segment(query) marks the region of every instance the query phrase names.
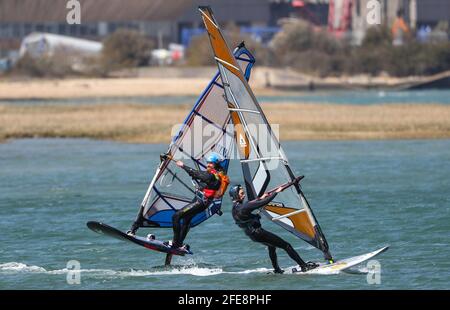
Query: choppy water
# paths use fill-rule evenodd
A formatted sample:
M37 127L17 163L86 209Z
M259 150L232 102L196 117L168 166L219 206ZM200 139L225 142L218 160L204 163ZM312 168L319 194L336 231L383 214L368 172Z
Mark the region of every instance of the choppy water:
M340 104L364 105L375 104L389 104L420 103L425 104L429 103L440 104L450 104L450 90L421 90L399 91L381 91L377 90L355 91L349 91L342 90L338 91L297 92L286 92L285 95L269 96L257 96L259 101L263 103L277 103L281 102L294 103L317 103ZM20 99L14 100L8 99L4 100L0 100L0 104L31 104L35 105L40 104L103 104L126 103L158 105L173 104L191 104L196 101L197 96L157 96L153 97L114 97L110 98L104 97L77 98L67 99Z
M173 260L177 267L172 269L162 268L163 256L159 253L93 233L84 226L87 220L101 220L119 228L127 229L134 217L164 145L140 145L84 140L35 139L11 141L0 146L0 289L447 289L450 282L449 244L450 220L450 140L421 141L295 142L285 143L285 150L296 172L307 176L303 183L303 188L329 241L332 253L338 258L353 256L390 244L391 249L378 258L382 266L381 285L368 285L364 275L341 274L330 276L269 275L270 262L265 248L248 240L233 223L229 212L231 203L226 199L223 217L216 216L191 231L187 239L196 255L186 258L178 257ZM265 227L288 239L305 259L321 259L319 252L266 220ZM67 285L67 263L71 259L81 263L81 285ZM281 266L292 266L291 262L285 253L279 252ZM231 176L236 182L239 178L239 168L235 163L231 168ZM157 230L156 235L170 238L170 230Z

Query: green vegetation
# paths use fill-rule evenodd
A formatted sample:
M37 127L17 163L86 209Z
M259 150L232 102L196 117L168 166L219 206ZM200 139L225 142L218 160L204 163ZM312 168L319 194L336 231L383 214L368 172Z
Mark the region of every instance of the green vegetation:
M26 55L18 61L13 70L10 74L17 75L22 75L34 77L48 77L61 78L76 73L73 69L69 60L70 59L68 55L62 51L57 51L52 55L45 56L38 58L34 58L28 55Z
M154 47L153 42L138 32L133 30L119 29L111 35L106 38L103 43L102 58L103 64L108 68L116 69L142 66L148 64L151 56L150 52Z
M268 65L270 62L270 49L269 49L253 39L250 35L246 34L240 33L239 28L234 24L230 24L225 27L225 35L231 49L235 47L244 40L247 47L255 57L260 65ZM215 65L213 54L208 36L205 34L193 38L189 46L186 51L186 64L189 66L196 66Z
M302 72L318 76L332 76L366 74L374 76L382 74L399 77L418 75L430 75L450 70L450 42L432 37L426 44L418 42L409 37L403 46L393 46L390 30L383 26L370 28L360 46L354 46L345 40L339 40L330 35L323 29L314 27L302 20L294 20L284 24L281 31L275 36L267 47L256 41L249 35L240 33L239 28L232 23L225 28L225 33L231 48L243 41L256 58L259 65L274 66L279 68L290 67ZM59 78L71 75L100 76L104 77L114 70L148 65L154 43L144 36L133 30L120 29L105 39L101 56L84 58L69 54L65 51L57 51L51 55L37 59L27 56L21 59L13 70L13 74L37 77L54 77ZM206 34L194 38L186 52L186 65L193 66L215 65L209 40ZM448 29L448 24L440 24L435 30L444 35Z
M26 55L18 61L10 74L15 75L20 75L36 77L63 78L67 76L97 76L106 77L111 71L122 69L148 65L151 56L150 52L154 46L153 42L135 30L119 29L105 39L101 55L97 56L83 56L76 53L63 50L57 50L51 54L46 55L37 58Z
M279 51L284 51L276 54L277 64L281 66L289 66L300 71L323 76L349 74L365 74L376 75L385 72L392 76L428 75L450 70L450 41L434 41L423 44L410 38L401 46L393 46L389 29L383 26L369 28L361 46L352 46L345 41L336 39L320 29L316 29L301 20L285 24L282 30L274 38L272 44Z
M348 60L347 59L349 47L342 42L315 28L303 21L297 21L285 24L280 32L274 38L272 42L272 47L278 52L274 53L277 66L289 66L300 71L321 76L331 75L345 71Z

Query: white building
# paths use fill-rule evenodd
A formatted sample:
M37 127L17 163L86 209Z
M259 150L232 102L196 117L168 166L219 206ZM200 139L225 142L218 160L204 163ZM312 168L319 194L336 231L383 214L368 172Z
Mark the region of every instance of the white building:
M66 52L70 54L81 56L92 56L97 55L101 52L103 45L99 42L83 39L48 33L31 33L23 39L20 47L19 56L22 57L27 54L33 57L40 57L46 55L50 56L59 51Z

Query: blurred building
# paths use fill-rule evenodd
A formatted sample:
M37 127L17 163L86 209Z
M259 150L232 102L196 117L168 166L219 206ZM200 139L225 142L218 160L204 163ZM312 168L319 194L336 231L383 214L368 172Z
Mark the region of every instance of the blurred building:
M194 0L191 6L177 19L178 31L178 36L179 42L186 46L188 45L192 37L204 33L203 23L199 16L198 5L207 5L211 6L218 21L222 26L226 26L232 23L244 30L251 28L255 30L260 29L264 32L271 26L271 22L274 18L274 12L270 11L272 0Z
M435 27L439 22L446 21L450 23L450 0L415 0L416 4L416 9L415 7L416 15L416 19L414 21L416 28L423 26L428 26Z
M38 58L45 55L53 55L58 52L62 52L66 55L75 54L82 56L91 56L99 54L102 48L102 43L83 39L47 33L40 33L36 32L28 35L22 40L19 53L21 57L25 56L26 54Z
M18 50L23 38L33 32L49 33L95 40L99 41L119 28L128 28L135 29L144 34L155 39L161 37L170 41L177 36L177 26L174 22L186 9L191 7L194 1L189 0L78 0L81 4L81 25L69 25L66 20L67 15L69 11L66 7L67 1L63 0L0 0L0 56L5 56L10 50Z
M219 22L224 25L232 22L240 27L241 31L249 33L258 40L267 41L279 30L279 21L284 18L300 18L305 19L318 26L327 26L330 32L340 37L349 36L357 43L361 41L369 27L366 18L368 0L78 0L81 4L81 25L70 25L65 21L68 12L66 0L0 0L0 57L5 56L11 51L18 51L23 38L33 32L57 34L99 41L119 28L129 28L134 29L158 42L158 47L166 47L172 42L187 45L191 37L203 32L197 9L198 5L211 5ZM440 21L450 21L450 0L380 0L382 24L392 25L399 8L403 8L405 20L412 29L425 25L433 27Z
M198 5L210 5L213 9L219 22L224 25L232 22L237 25L245 32L249 32L263 41L270 39L273 34L279 30L278 22L281 18L294 17L304 18L318 25L326 25L328 12L328 0L176 0L78 0L81 4L81 25L69 25L66 21L68 10L66 6L68 0L0 0L0 56L4 55L11 50L18 50L24 37L35 32L57 34L99 41L119 28L129 28L134 29L151 38L165 46L172 42L188 44L191 36L197 34L202 27L202 23L197 9Z
M204 33L202 21L198 18L197 5L209 5L213 8L216 18L221 25L226 25L231 22L240 27L241 32L247 33L253 36L258 41L266 42L270 40L276 32L280 31L280 20L287 18L299 18L304 19L316 25L323 26L327 25L328 11L328 0L194 0L193 6L189 9L178 19L178 23L180 30L180 42L184 45L188 45L192 36Z
M378 0L381 10L381 23L389 27L393 25L396 20L398 11L402 10L404 19L409 28L413 30L425 25L426 26L434 27L440 22L445 21L450 22L450 0ZM371 0L329 0L329 31L340 37L344 36L348 36L356 43L360 43L364 37L367 30L371 25L367 22L368 4Z

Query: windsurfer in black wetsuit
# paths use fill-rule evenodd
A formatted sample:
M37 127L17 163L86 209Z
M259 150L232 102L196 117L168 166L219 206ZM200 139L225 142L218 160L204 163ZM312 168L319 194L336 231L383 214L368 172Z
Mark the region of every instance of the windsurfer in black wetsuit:
M268 246L269 254L275 273L283 273L284 271L279 267L276 252L276 248L283 248L288 254L300 267L302 272L312 269L318 266L317 264L311 262L305 263L289 243L271 232L264 230L261 226L260 219L261 217L257 214L253 214L252 212L269 204L276 196L276 195L287 187L280 186L277 190L270 194L266 194L252 201L244 202L245 193L241 185L235 185L230 189L229 193L233 202L232 215L237 225L244 230L245 234L253 241L261 243Z
M219 155L215 153L211 153L207 160L207 169L204 171L191 168L187 166L181 161L176 162L177 166L185 170L199 185L199 187L193 202L175 212L172 218L174 236L172 246L178 248L183 246L183 242L190 228L190 223L194 216L203 211L210 205L213 199L221 197L226 190L229 180L220 165L221 159Z

